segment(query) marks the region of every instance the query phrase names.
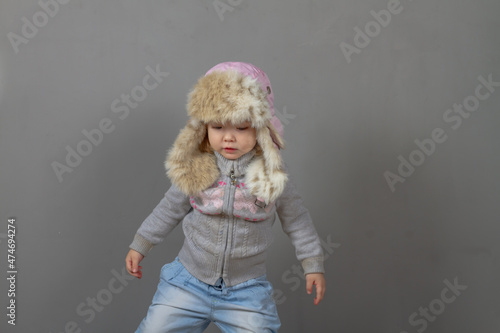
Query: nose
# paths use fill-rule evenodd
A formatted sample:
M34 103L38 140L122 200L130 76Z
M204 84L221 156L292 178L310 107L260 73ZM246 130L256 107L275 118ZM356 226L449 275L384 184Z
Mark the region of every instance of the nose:
M224 136L223 137L224 141L234 141L235 136L234 135L232 130L228 130L224 132Z

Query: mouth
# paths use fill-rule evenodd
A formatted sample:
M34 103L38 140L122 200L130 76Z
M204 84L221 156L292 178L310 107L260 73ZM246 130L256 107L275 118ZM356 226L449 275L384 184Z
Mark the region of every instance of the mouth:
M224 148L224 150L229 151L233 151L237 149L233 148Z

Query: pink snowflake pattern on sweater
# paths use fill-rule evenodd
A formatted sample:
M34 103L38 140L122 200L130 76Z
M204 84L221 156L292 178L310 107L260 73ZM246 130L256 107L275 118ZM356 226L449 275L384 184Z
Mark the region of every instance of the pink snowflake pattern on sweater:
M234 204L234 208L237 210L243 210L245 209L249 211L253 214L257 213L257 208L260 208L255 205L255 200L253 196L247 196L244 191L237 189L236 188L235 195Z
M273 202L263 208L263 200L252 195L249 190L243 182L238 182L236 185L233 212L234 216L251 222L261 221L269 217L269 214L274 206ZM223 181L216 182L206 190L200 192L195 196L190 197L191 206L195 209L204 214L211 215L217 215L222 214L224 202L224 193L227 183ZM255 203L260 200L259 204Z
M234 215L239 218L242 218L248 221L261 221L269 217L269 214L273 207L274 203L269 204L264 208L259 207L256 203L256 201L264 201L259 198L257 198L249 192L242 182L242 187L237 186L237 189L235 190L234 209Z
M205 191L200 191L196 196L192 196L190 199L191 206L196 209L202 213L210 215L216 215L222 213L224 190L225 182L221 181L214 184Z

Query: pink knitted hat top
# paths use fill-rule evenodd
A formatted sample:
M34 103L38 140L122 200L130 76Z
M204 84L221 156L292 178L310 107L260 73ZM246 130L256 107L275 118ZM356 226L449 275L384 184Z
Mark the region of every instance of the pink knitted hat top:
M262 90L267 93L267 99L269 104L270 110L272 117L271 122L282 138L283 136L283 127L281 122L275 114L274 105L274 96L270 81L266 73L256 66L252 64L243 62L224 62L216 65L206 72L205 76L216 70L224 71L229 69L233 69L245 75L250 76L258 81Z

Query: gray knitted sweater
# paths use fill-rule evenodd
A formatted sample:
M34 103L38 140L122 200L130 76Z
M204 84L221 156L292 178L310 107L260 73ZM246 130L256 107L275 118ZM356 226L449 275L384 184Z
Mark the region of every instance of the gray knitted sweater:
M130 247L146 256L153 246L162 241L181 221L185 237L184 243L178 255L181 262L192 275L205 283L214 285L220 276L228 287L265 274L266 251L274 239L272 227L277 213L283 229L290 239L296 250L297 259L301 262L305 274L312 273L324 273L323 260L323 253L318 235L311 220L309 212L303 205L301 199L290 179L278 200L267 205L251 194L244 184L245 171L248 164L255 155L255 149L235 160L230 160L215 152L221 177L209 188L195 196L186 196L176 186L172 185L160 202L139 228Z

